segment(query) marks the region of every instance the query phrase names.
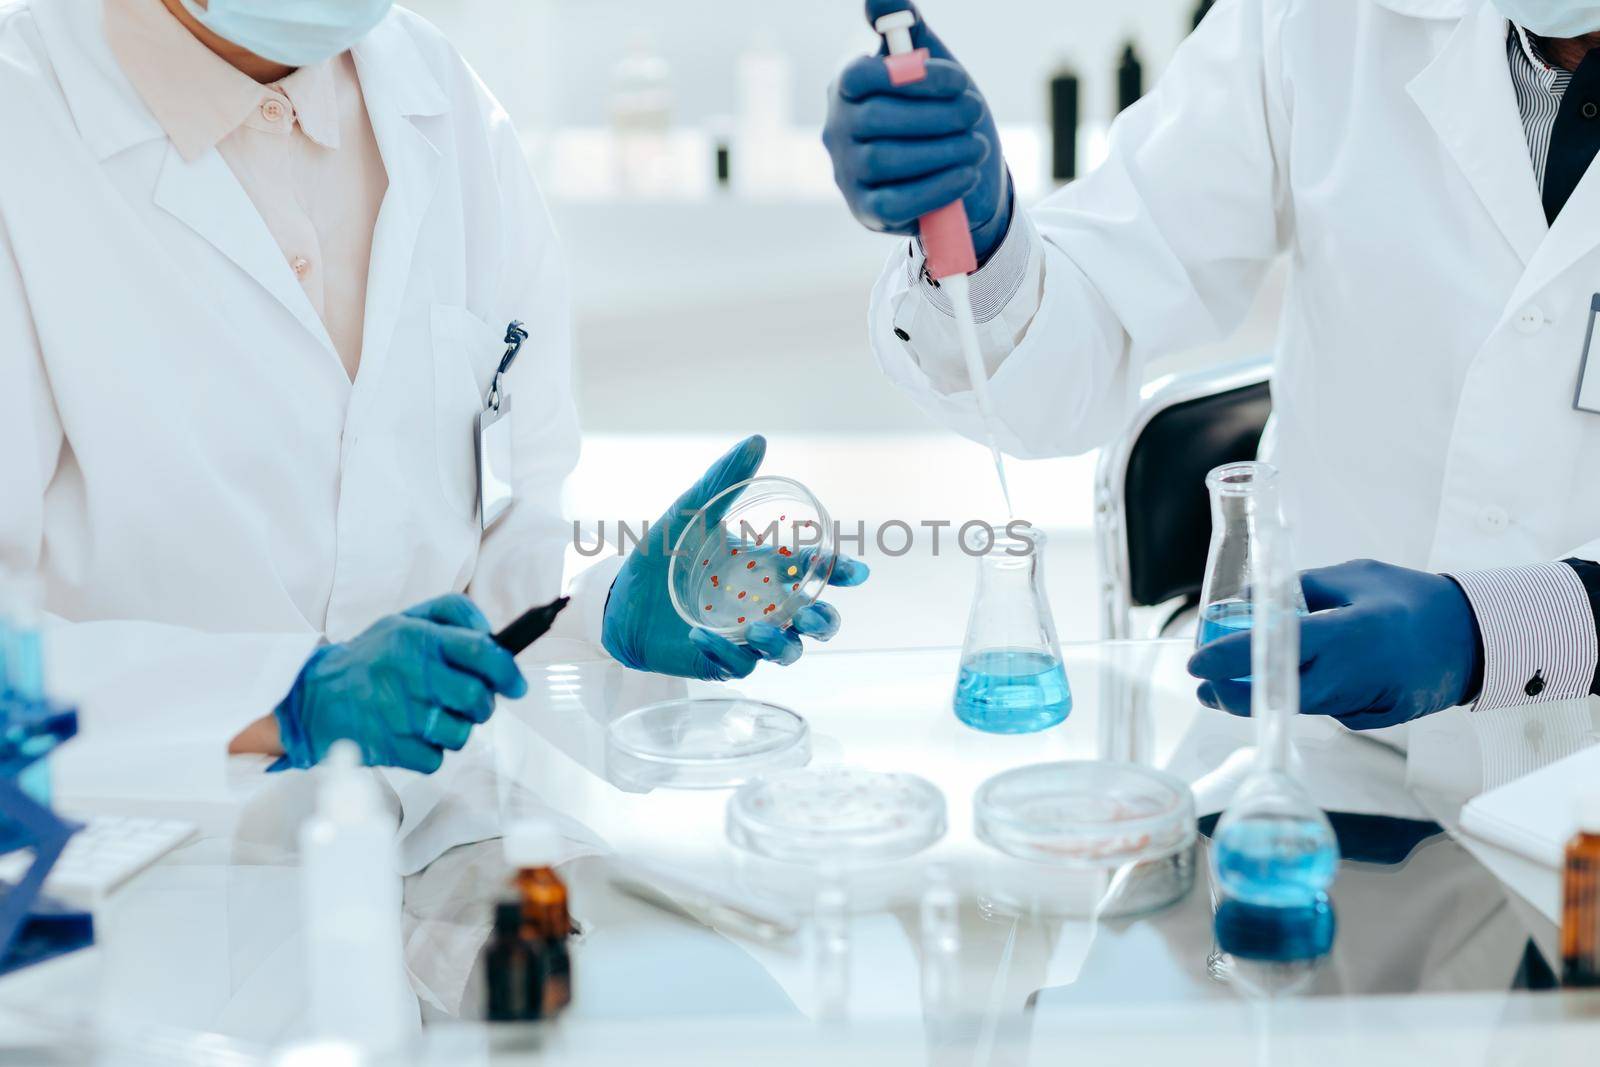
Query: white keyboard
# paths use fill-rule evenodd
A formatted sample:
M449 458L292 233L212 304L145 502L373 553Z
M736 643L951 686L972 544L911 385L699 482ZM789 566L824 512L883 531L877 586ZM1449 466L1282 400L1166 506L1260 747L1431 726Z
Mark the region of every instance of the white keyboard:
M77 907L91 908L125 882L189 839L198 829L194 824L176 820L114 816L90 818L83 829L72 836L46 880L45 893ZM0 856L0 879L15 883L32 863L32 852L23 851Z

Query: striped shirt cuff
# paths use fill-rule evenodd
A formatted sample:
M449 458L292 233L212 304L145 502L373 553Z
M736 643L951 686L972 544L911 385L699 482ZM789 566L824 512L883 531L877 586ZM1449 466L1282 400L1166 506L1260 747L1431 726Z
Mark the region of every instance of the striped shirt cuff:
M1472 709L1477 711L1579 698L1589 693L1597 665L1597 638L1595 618L1586 590L1573 568L1562 562L1446 575L1460 584L1476 615L1483 643L1483 685Z
M1021 289L1027 276L1035 230L1027 215L1019 208L1014 211L1010 227L1000 246L983 266L970 276L970 293L976 324L982 325L994 320ZM953 319L954 310L948 297L925 271L925 259L918 239L912 239L907 267L909 281L937 311Z

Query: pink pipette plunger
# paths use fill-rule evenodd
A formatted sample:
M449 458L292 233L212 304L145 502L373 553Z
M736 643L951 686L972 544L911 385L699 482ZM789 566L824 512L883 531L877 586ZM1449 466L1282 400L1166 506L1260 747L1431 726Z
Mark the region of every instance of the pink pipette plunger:
M929 274L950 298L970 382L979 408L1009 518L1014 516L1004 466L995 435L996 422L971 303L968 276L979 268L964 202L960 199L920 217L917 224ZM924 80L930 51L913 47L911 31L917 20L910 10L885 14L874 22L874 29L885 38L889 54L884 58L892 85L899 86Z

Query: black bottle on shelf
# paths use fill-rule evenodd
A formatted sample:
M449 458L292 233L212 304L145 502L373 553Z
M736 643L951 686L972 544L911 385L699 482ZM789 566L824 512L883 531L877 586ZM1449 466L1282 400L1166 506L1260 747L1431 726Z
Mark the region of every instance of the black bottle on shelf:
M1135 49L1134 43L1130 41L1126 44L1118 70L1117 80L1118 90L1118 114L1140 99L1143 94L1143 68Z
M1049 84L1049 108L1052 143L1052 176L1056 182L1069 182L1077 177L1077 161L1076 152L1080 115L1079 77L1070 69L1064 66L1052 78Z

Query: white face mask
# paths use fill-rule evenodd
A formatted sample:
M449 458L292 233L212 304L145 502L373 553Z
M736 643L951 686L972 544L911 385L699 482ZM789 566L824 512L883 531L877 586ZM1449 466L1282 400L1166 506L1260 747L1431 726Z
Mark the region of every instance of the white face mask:
M1568 38L1577 37L1600 30L1600 3L1586 3L1573 0L1494 0L1496 6L1504 16L1520 27L1538 36L1556 38Z
M383 20L395 0L210 0L203 8L197 0L181 0L187 10L207 29L260 57L289 66L298 67L312 65L338 55L350 48Z

